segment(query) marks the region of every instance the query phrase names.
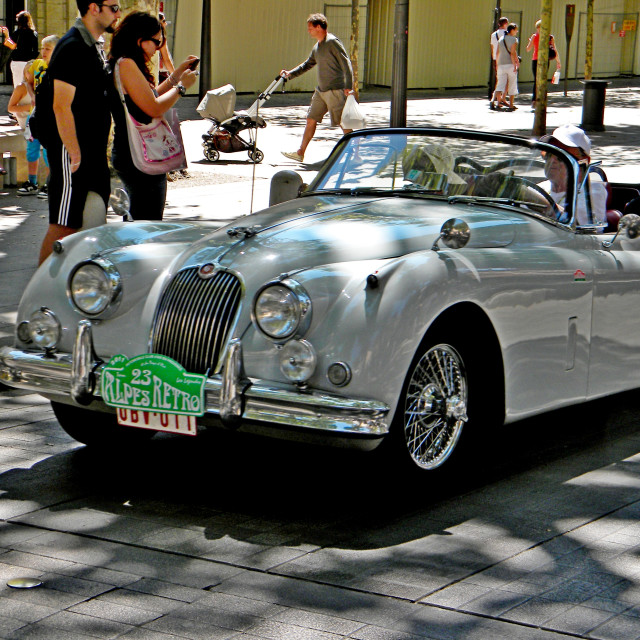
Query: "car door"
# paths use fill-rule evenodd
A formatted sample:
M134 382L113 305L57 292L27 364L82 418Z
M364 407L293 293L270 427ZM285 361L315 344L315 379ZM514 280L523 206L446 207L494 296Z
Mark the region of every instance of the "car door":
M589 237L593 244L591 253L594 267L594 293L588 395L594 397L640 386L640 239L632 240L622 233L609 248L602 245L613 238L612 233Z
M517 289L513 289L507 298L499 320L499 332L505 354L505 373L508 403L508 420L521 418L561 406L583 401L587 394L593 294L593 264L590 254L591 243L587 237L577 235L567 229L549 230L544 242L536 242L525 248L524 243L518 248L516 260L508 277L516 279Z

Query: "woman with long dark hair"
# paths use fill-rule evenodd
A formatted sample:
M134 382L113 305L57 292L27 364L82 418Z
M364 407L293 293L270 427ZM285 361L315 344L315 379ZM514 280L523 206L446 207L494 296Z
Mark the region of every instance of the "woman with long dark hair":
M4 45L13 50L11 56L11 68L14 89L23 82L23 73L27 62L32 60L38 58L39 46L38 37L31 14L25 10L20 12L16 16L16 29L10 37L6 27L1 27L5 34Z
M111 40L110 62L115 69L117 65L128 112L138 123L147 124L166 113L196 80L198 72L188 69L197 56L188 56L165 81L157 85L151 71L151 59L163 45L165 37L162 25L158 18L146 12L134 11L126 16L117 28ZM112 156L112 164L129 195L131 204L130 212L134 220L161 220L165 204L167 184L166 175L150 175L142 172L134 166L129 147L124 109L116 109L114 113L115 129Z

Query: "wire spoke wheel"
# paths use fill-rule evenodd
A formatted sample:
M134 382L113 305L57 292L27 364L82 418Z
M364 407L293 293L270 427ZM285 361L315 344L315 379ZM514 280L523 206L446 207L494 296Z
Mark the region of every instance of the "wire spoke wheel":
M467 376L461 356L451 345L439 344L428 349L415 365L409 379L404 400L404 440L410 457L417 466L425 470L434 469L442 465L449 457L455 448L467 418L468 393L467 388Z

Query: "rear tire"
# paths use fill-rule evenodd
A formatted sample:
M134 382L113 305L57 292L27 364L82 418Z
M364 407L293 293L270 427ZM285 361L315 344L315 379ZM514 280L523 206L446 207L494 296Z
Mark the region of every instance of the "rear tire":
M255 163L261 163L264 158L264 154L261 150L257 149L248 152L249 158L249 159Z
M63 430L74 439L90 447L113 448L125 446L135 446L147 441L156 433L152 430L122 426L118 424L115 414L93 411L79 407L51 401L51 406L58 421Z

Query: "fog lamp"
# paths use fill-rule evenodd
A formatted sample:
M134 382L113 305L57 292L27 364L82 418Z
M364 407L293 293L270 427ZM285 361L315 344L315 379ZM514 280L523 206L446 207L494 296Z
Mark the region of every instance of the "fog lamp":
M29 332L31 340L39 347L45 349L52 349L56 347L59 341L61 333L61 326L55 314L49 308L44 307L33 313L29 320Z
M279 353L280 365L281 370L286 377L293 382L300 383L307 381L313 375L315 371L317 361L315 351L310 343L305 340L291 340L283 346Z

